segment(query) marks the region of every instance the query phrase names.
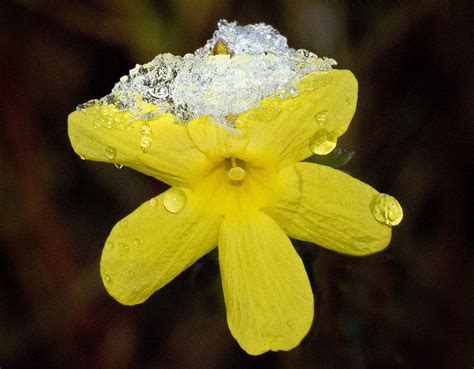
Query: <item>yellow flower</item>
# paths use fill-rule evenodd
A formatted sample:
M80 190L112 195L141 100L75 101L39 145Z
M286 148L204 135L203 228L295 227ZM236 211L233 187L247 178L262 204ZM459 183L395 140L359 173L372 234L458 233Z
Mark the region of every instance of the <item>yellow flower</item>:
M302 261L291 244L289 237L314 243L338 252L354 255L365 255L382 250L390 241L392 225L398 224L402 217L401 207L393 197L379 193L371 187L344 173L329 167L301 161L315 153L326 154L334 148L337 138L346 131L354 113L357 99L357 81L351 72L345 69L306 74L296 85L300 93L286 98L275 96L265 98L254 108L235 117L234 128L216 123L204 115L182 124L169 112L145 121L134 119L129 111L120 110L111 104L95 103L71 113L69 117L69 134L74 150L84 159L111 162L133 168L172 186L169 190L143 204L113 228L103 250L100 268L103 281L109 294L123 304L132 305L140 303L218 245L220 269L230 331L244 350L253 356L271 350L290 350L299 344L310 328L314 316L313 295Z

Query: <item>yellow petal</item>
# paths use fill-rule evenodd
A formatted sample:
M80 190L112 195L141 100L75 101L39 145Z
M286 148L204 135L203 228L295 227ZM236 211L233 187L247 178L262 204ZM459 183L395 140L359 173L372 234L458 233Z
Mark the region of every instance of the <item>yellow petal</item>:
M314 144L321 145L326 151L328 147L334 148L336 139L346 131L355 111L357 99L357 81L351 72L347 70L333 70L325 72L314 72L302 78L295 86L301 92L295 97L290 96L283 99L279 97L270 97L262 100L257 108L241 113L236 122L236 127L247 131L250 138L247 148L249 155L259 162L264 163L270 162L280 168L307 158L313 154L312 148ZM325 144L324 140L330 141L330 145Z
M245 132L211 121L207 116L203 116L194 119L186 124L189 134L195 145L213 161L217 161L234 156L239 156L246 146L248 141L248 137Z
M290 237L301 240L308 241L338 252L356 255L365 255L382 250L389 244L391 236L391 227L377 221L371 211L373 201L379 194L376 190L364 183L342 172L329 167L310 163L298 163L283 169L280 173L280 177L283 184L280 196L272 205L265 210L282 228Z
M103 281L108 293L123 304L132 305L140 303L147 299L150 295L174 278L198 259L210 251L216 246L218 229L221 218L204 215L198 207L191 191L173 187L164 193L143 204L137 209L119 222L113 229L106 242L102 255L100 268Z
M267 351L290 350L299 344L311 327L314 311L311 287L303 264L288 238L271 218L261 213L256 213L250 218L227 218L223 220L219 234L219 257L228 323L232 334L247 353L257 355Z
M97 104L81 110L77 110L69 115L68 124L68 132L74 151L84 159L107 162L125 165L169 184L188 187L192 187L192 183L202 177L203 168L211 164L204 154L198 149L190 138L185 125L177 122L171 114L164 114L152 120L146 121L131 118L129 111L120 111L112 104Z

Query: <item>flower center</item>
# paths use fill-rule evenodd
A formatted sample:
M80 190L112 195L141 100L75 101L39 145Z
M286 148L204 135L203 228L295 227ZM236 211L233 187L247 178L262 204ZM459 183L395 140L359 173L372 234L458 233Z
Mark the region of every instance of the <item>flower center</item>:
M274 199L275 193L279 188L280 182L276 172L267 168L254 166L251 162L242 160L236 157L229 157L224 159L214 167L204 179L193 190L194 195L200 203L200 207L212 214L218 214L228 216L246 216L264 207Z
M242 168L243 163L239 163L237 158L231 157L230 159L231 167L228 171L227 173L229 178L233 181L241 181L244 179L245 175L245 169Z

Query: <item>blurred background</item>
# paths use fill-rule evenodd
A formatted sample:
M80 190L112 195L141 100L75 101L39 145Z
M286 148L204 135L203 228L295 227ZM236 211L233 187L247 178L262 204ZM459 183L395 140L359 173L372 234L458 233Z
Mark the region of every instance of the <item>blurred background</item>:
M0 2L1 81L0 93L0 369L27 368L146 368L354 368L472 368L474 364L473 221L472 145L473 140L472 5L470 1L322 1L300 0L276 1L253 0L147 1L63 1L21 0ZM99 257L105 239L114 224L145 201L166 189L164 185L139 173L101 163L83 161L72 152L67 136L67 115L80 103L106 95L120 77L137 63L143 64L164 51L182 55L204 45L221 17L244 24L264 21L288 37L289 45L336 59L340 68L351 69L358 78L360 91L357 112L348 133L340 141L341 146L355 151L355 156L343 169L383 192L393 194L404 207L405 219L395 230L390 248L364 259L340 255L312 245L297 245L312 281L317 303L314 327L299 347L289 352L268 353L258 357L247 356L232 338L227 327L215 252L208 255L138 307L123 307L106 294L99 276Z

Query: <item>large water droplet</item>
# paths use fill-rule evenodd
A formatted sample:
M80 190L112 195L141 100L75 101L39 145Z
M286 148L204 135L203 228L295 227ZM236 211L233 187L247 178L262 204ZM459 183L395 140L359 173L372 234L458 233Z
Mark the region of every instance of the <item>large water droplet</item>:
M114 164L117 169L122 169L123 168L123 164L118 164L116 163Z
M393 197L387 194L380 193L375 195L372 200L370 205L370 209L375 219L380 222L392 226L394 226L399 224L403 218L403 210L398 201Z
M163 205L169 212L174 213L178 213L183 209L185 205L187 200L186 195L182 189L176 188L172 188L165 193L163 199Z
M79 155L81 160L86 160L86 158L85 154L81 153Z
M321 111L315 114L314 118L318 125L319 125L322 127L326 125L328 120L328 112L324 110L325 111Z
M318 132L311 143L310 148L313 153L319 155L324 155L328 154L333 151L337 144L337 137L333 134L324 129Z
M109 160L114 160L116 156L116 149L114 147L108 146L105 150L105 157Z

